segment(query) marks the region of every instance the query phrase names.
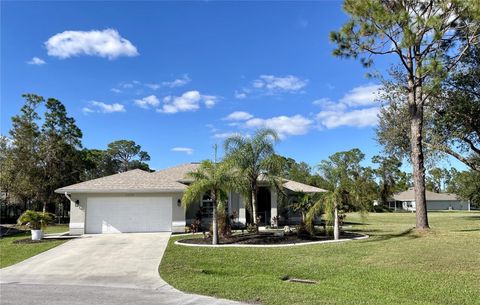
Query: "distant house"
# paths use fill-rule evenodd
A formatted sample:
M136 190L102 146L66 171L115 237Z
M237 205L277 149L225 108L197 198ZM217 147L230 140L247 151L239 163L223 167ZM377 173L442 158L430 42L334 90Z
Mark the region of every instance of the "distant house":
M426 191L427 210L470 210L470 203L459 198L456 194L448 193L437 193ZM395 194L388 202L388 207L394 210L400 210L415 211L416 207L414 190L415 189L411 188L405 191Z

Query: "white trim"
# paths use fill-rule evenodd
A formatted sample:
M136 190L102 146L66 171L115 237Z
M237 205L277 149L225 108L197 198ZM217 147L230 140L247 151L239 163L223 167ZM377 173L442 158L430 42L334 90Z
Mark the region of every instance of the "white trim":
M172 221L172 227L185 227L186 225L186 221Z
M299 243L289 244L263 245L255 244L221 244L217 245L203 244L194 244L180 243L178 240L174 242L177 245L195 247L209 247L216 248L231 247L254 248L271 248L286 247L303 246L321 244L333 243L337 243L349 241L354 240L360 240L369 238L369 235L363 235L363 236L345 239L336 240L332 240L312 242Z
M71 223L73 222L69 223L69 228L72 229L84 229L85 225L85 224L81 222Z

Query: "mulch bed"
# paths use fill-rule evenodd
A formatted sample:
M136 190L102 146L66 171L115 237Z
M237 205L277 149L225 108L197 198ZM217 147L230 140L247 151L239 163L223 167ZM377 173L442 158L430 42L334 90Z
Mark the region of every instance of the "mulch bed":
M272 233L260 232L262 233L248 233L236 234L229 237L219 239L219 244L240 244L263 245L288 244L293 244L314 242L332 240L332 236L319 235L315 236L307 235L300 235L292 234L281 236L276 236ZM182 239L178 241L179 243L194 244L212 244L212 238L190 238L188 239ZM340 237L340 239L359 237L363 235L347 232L343 232Z

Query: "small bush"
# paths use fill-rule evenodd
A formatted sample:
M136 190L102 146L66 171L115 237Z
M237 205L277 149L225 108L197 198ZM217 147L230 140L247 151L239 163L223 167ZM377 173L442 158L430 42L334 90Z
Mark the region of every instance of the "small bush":
M26 225L33 230L40 230L46 228L48 224L52 222L55 218L55 215L51 213L45 212L40 212L31 210L27 210L19 217L17 221L18 225Z

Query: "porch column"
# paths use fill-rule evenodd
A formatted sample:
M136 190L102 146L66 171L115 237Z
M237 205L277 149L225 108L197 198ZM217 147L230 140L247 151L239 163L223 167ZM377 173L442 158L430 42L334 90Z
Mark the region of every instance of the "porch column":
M272 218L277 216L277 212L278 202L277 203L278 198L276 190L274 188L270 188L271 200L271 218ZM271 219L268 221L271 222Z
M246 216L245 203L245 199L243 195L240 195L239 197L238 210L238 214L239 222L246 224Z

